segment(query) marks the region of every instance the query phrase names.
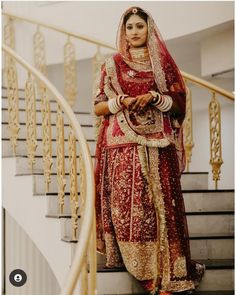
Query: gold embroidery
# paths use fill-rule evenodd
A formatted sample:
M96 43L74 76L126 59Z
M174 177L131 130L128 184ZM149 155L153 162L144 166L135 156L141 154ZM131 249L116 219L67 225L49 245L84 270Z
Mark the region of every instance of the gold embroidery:
M119 125L123 133L126 134L127 137L130 141L135 142L139 144L148 146L149 147L165 147L169 145L170 143L170 142L167 138L157 139L148 139L143 136L138 134L133 130L130 128L126 121L126 119L123 113L121 112L120 112L116 115L119 123Z
M155 207L159 221L159 234L160 252L161 254L158 261L160 262L162 269L162 286L164 287L168 285L170 281L170 257L168 241L167 234L167 230L165 217L164 198L162 191L158 168L159 164L159 154L157 148L149 148L150 168L150 181L152 186L153 194L153 199Z
M186 264L186 259L183 255L182 257L179 257L175 260L174 265L174 271L173 271L175 276L181 278L181 277L185 277L187 275Z
M124 265L123 262L121 254L116 239L113 235L107 233L105 234L106 252L106 257L107 261L106 265L109 267L120 267Z
M157 270L156 266L158 262L157 263L157 258L158 244L156 241L152 242L132 242L118 241L118 242L123 259L127 269L133 276L139 280L145 280L152 279L157 277ZM151 263L146 263L149 261Z
M183 280L179 281L171 281L170 283L165 286L162 285L162 289L159 290L162 291L176 292L180 292L192 289L192 290L195 289L195 285L194 285L193 281L189 280Z

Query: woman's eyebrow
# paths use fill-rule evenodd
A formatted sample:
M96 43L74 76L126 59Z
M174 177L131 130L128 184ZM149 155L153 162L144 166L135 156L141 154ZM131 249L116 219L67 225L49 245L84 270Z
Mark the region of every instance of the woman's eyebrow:
M140 21L136 23L127 23L127 27L129 25L138 24L142 24L144 23Z

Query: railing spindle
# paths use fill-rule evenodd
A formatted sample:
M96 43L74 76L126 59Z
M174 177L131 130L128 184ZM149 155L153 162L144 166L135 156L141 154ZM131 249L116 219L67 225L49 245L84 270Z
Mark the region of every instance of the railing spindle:
M213 181L215 181L215 189L219 188L218 187L218 182L220 179L221 165L223 164L222 155L221 134L221 110L220 105L216 98L216 93L212 91L212 98L209 104L209 115L210 137L210 164L212 165Z
M28 77L25 84L25 100L26 104L25 108L26 112L26 125L27 139L26 137L27 150L28 160L32 170L33 172L33 166L35 163L35 157L37 145L37 141L36 120L36 99L35 86L35 82L32 77L32 76L29 71L28 73Z
M52 159L52 146L51 125L51 113L50 104L47 95L47 88L42 86L40 89L41 103L42 123L42 134L43 154L43 159L44 175L45 179L46 191L47 193L49 190L49 185L51 182Z
M75 46L71 43L70 36L68 36L68 39L64 46L64 94L71 107L75 104L77 93L77 81L76 62Z
M186 160L187 172L189 172L189 165L191 161L192 154L192 150L194 146L193 140L193 136L192 117L192 94L190 88L186 86L187 91L186 102L186 116L184 122L184 144L186 155Z
M76 138L73 131L71 127L70 128L68 140L69 155L70 171L70 197L71 211L72 231L72 240L77 241L78 217L78 212L79 208L78 203L78 188L77 167L76 146Z
M58 193L59 210L59 214L64 214L65 190L66 185L65 172L65 159L64 140L65 140L64 133L64 122L62 110L60 106L61 105L57 105L57 118L56 122L57 138L57 173Z

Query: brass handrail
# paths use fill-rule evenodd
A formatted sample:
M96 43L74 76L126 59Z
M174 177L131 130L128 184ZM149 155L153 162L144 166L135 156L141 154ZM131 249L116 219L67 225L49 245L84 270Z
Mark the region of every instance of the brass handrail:
M212 92L214 92L226 97L227 98L231 100L234 100L234 96L233 93L230 92L225 90L224 89L213 84L202 79L187 73L183 71L181 71L182 76L186 79L199 86L207 88Z
M15 15L10 13L2 12L2 14L11 18L16 19L40 26L53 30L66 35L69 36L97 45L102 47L107 48L114 50L116 50L114 47L106 43L99 40L93 39L84 35L79 34L67 31L58 27L41 22L33 20L34 19L24 18L25 17Z
M86 180L86 198L84 206L84 214L83 218L80 232L79 236L79 240L73 262L70 271L63 287L60 294L63 295L72 295L77 283L78 278L81 272L84 261L85 254L86 254L91 236L92 229L94 229L94 205L93 207L95 196L95 186L93 166L91 157L88 146L80 125L79 124L73 111L65 99L59 92L51 82L40 73L37 69L33 67L17 54L9 47L3 44L2 47L3 51L9 55L31 73L32 73L37 80L41 83L43 83L61 107L69 119L71 124L80 143L81 147L81 151L83 158L85 162Z
M32 19L22 17L14 14L3 12L3 15L5 15L11 18L16 19L34 24L53 30L58 32L90 43L95 44L102 47L107 48L114 50L117 50L114 46L87 36L82 35L70 32L55 26L49 25L42 22L36 21ZM227 98L231 100L234 100L234 95L230 92L225 90L220 87L216 86L213 84L195 76L187 73L183 71L181 71L182 76L186 79L199 86L208 88L210 91L222 95Z

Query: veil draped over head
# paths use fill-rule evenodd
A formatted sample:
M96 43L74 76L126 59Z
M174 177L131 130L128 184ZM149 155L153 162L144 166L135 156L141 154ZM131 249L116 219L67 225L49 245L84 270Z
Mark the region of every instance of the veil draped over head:
M178 92L186 92L185 85L181 74L176 64L171 56L159 31L151 15L146 11L140 8L136 7L132 7L125 11L121 18L117 34L117 48L122 57L126 60L132 61L129 51L129 45L126 39L124 20L124 17L129 13L135 9L141 10L148 15L147 19L148 29L147 46L154 76L156 83L160 93L162 94L165 92L169 91L171 86L175 88L173 89Z

